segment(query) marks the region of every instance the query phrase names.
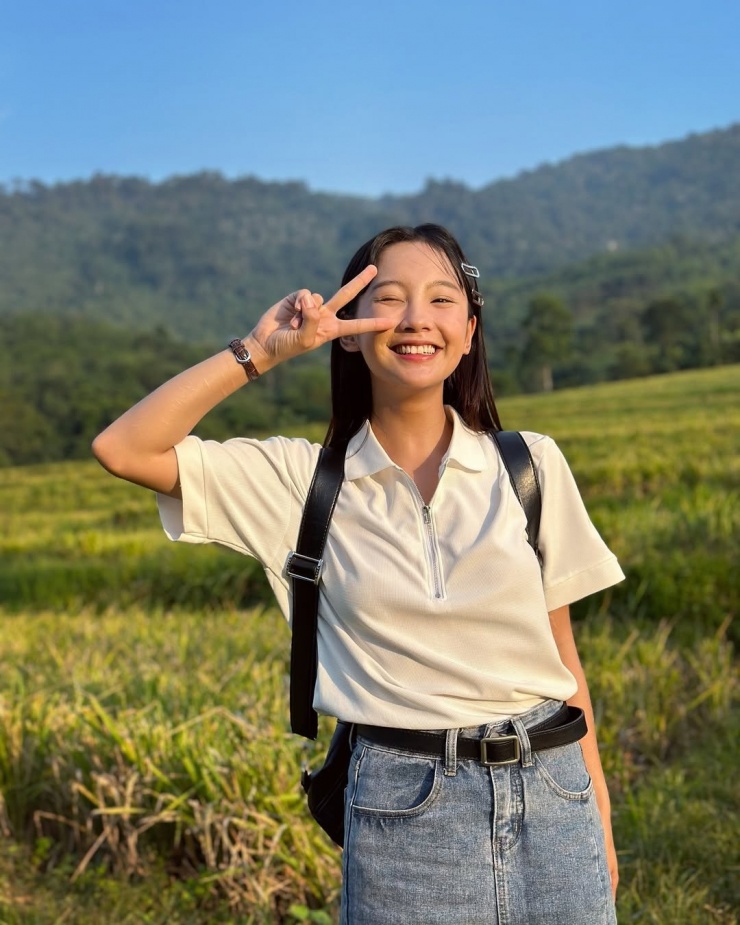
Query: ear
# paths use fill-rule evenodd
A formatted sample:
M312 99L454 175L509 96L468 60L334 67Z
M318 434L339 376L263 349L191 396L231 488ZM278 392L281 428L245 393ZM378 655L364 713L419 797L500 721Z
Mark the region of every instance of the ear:
M339 340L341 347L346 351L351 353L361 351L355 335L344 335Z
M466 355L470 353L472 346L472 340L477 324L477 319L474 315L468 319L466 337L463 351Z

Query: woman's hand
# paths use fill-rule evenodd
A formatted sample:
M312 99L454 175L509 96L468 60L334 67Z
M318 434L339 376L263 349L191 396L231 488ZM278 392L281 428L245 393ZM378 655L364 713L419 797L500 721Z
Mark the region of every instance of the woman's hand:
M120 477L174 497L180 497L178 462L174 448L213 407L247 382L244 372L227 348L165 383L124 414L94 440L93 452L104 467ZM325 303L320 295L302 289L283 299L265 313L245 342L260 374L285 359L314 349L339 336L386 330L395 323L392 319L380 318L341 320L335 314L353 299L376 275L377 267L369 266Z
M602 814L602 823L604 828L606 853L612 892L615 901L617 892L619 879L617 854L613 838L610 818L605 818Z
M245 341L259 373L292 357L311 351L338 337L387 330L395 323L391 318L337 319L337 312L347 304L370 283L377 273L377 267L370 265L341 288L325 303L321 295L305 289L294 292L271 307L261 318Z

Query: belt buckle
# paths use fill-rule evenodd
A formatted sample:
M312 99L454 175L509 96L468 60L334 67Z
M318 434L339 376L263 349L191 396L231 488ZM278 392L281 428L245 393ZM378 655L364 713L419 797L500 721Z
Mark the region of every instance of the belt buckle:
M517 735L504 735L506 736L485 737L480 739L480 763L484 766L488 767L515 764L519 763L521 756L521 749L519 740ZM500 743L507 741L515 741L515 758L497 761L488 759L487 754L487 743Z

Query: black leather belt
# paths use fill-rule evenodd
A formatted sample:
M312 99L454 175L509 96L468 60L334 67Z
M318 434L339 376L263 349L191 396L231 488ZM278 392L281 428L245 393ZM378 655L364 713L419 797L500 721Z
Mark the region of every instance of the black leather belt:
M374 726L356 725L356 734L375 744L436 758L444 758L446 751L446 734ZM532 750L537 751L554 748L577 741L587 734L587 726L583 710L564 704L556 714L527 731ZM457 735L457 759L473 759L486 766L518 763L521 757L519 737L512 734L500 734L489 737L469 738Z

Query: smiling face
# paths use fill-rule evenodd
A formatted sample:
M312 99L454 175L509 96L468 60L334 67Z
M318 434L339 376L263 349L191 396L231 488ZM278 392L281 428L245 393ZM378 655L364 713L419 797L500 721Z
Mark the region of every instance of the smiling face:
M468 299L446 255L424 242L404 242L391 245L383 250L378 261L378 274L359 299L357 317L390 317L396 320L394 327L384 332L343 339L344 350L361 352L370 371L374 404L385 399L395 399L425 391L441 400L444 381L456 368L462 356L470 351L476 320L470 313Z

